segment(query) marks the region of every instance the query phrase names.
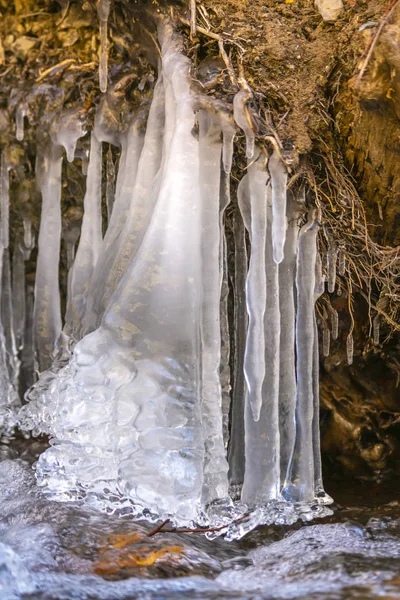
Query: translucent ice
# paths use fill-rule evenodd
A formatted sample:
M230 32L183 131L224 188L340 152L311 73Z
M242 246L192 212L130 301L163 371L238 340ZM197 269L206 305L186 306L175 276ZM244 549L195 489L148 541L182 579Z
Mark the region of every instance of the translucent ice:
M68 304L65 332L75 338L80 328L82 319L85 312L89 282L98 258L102 241L101 191L101 171L102 151L101 144L94 133L92 133L87 181L87 188L84 200L84 211L79 244L73 266L70 280Z
M4 151L1 155L0 172L0 242L4 248L8 248L9 242L9 168Z
M110 8L110 0L98 0L97 9L99 21L100 33L100 50L99 73L99 80L100 90L105 93L107 89L108 69L108 40L107 31Z
M21 142L24 138L24 120L26 113L26 108L24 104L20 104L17 108L16 113L16 139Z
M35 245L35 239L32 230L32 220L30 216L24 216L23 218L24 238L23 236L24 250L24 259L29 260L31 252Z
M244 223L238 207L236 205L233 221L234 253L234 362L233 360L235 376L233 383L230 439L229 448L229 476L232 486L237 486L243 484L245 459L244 440L244 407L246 386L244 374L244 359L246 344L247 318L246 311L246 277L248 264ZM243 178L238 186L243 190L239 193L245 193L245 178Z
M25 291L25 273L24 250L20 239L17 237L14 244L14 248L12 266L12 291L14 319L14 325L15 341L18 351L23 347L25 330L25 300L26 296Z
M107 216L107 221L109 224L115 197L115 191L114 187L115 181L115 167L112 154L112 148L110 144L107 154L106 167L106 194Z
M284 491L286 499L299 502L308 502L313 500L315 496L313 434L314 400L314 385L313 381L315 337L314 314L315 284L316 238L318 230L314 212L300 231L297 261L296 286L297 300L296 331L296 361L297 383L296 416L296 439Z
M42 196L42 204L38 246L38 252L35 285L34 326L34 343L39 369L44 370L50 367L52 362L52 356L56 348L58 339L62 329L60 302L59 281L59 264L61 229L61 210L60 206L61 194L61 180L62 152L61 147L52 144L47 147L43 155L37 157L36 172L38 183Z
M242 494L242 500L251 506L264 503L278 498L280 491L280 446L279 411L280 324L281 326L279 299L279 279L278 266L273 258L272 209L272 191L269 184L264 199L267 205L267 217L264 252L265 258L266 290L266 299L265 310L262 326L265 343L264 348L264 358L265 372L262 384L262 402L259 413L255 415L250 403L252 398L246 397L245 418L245 473ZM252 223L256 216L252 213Z
M91 331L98 325L112 295L116 289L130 261L139 247L151 218L158 191L158 185L156 178L161 163L165 105L164 100L164 87L161 76L155 87L153 100L149 115L144 140L142 130L142 113L138 114L131 126L126 141L124 138L117 181L115 201L111 217L101 250L98 264L93 274L88 301L88 305L83 323L85 332Z
M279 293L281 328L280 337L279 400L280 422L280 456L282 481L285 478L294 444L295 432L296 384L295 353L295 291L296 263L299 229L300 207L295 198L290 194L288 198L288 210L287 214L288 224L284 249L284 257L279 266Z
M49 435L51 445L39 458L36 471L38 484L62 499L83 498L109 513L121 508L138 517L167 517L180 524L228 524L227 539L239 538L259 524L288 523L327 513L322 505L329 500L323 492L319 440L319 365L315 302L324 286L316 240L318 225L314 217L300 230L305 192L287 192L287 170L277 151L268 160L265 145L255 146L256 123L251 112L252 91L243 88L234 98L234 119L246 136L248 164L232 203L230 195L230 175L235 128L229 105L194 86L190 60L183 54L184 42L167 17L155 12L161 53L157 79L147 74L137 87L136 72L121 76L102 96L95 113L81 229L79 213L64 211L63 238L66 244L69 273L65 332L71 335L67 353L54 356L62 346L58 269L61 225L60 213L62 145L72 160L77 140L85 129L80 111L63 112L52 122L52 142L37 159L37 178L43 199L35 289L34 340L26 333L22 355L22 389L33 382L32 342L39 357L40 377L27 394L31 401L20 412L20 428ZM10 404L12 375L7 362L7 333L0 325L0 427ZM120 157L115 185L114 149L108 148L105 177L108 214L106 233L102 240L102 146L103 142L119 147ZM110 2L97 2L102 31L101 88L105 89L107 74L104 51ZM26 331L32 321L32 291L27 284ZM21 257L15 247L15 290L20 285ZM30 246L30 222L26 220L24 247ZM20 310L18 336L24 321ZM80 232L79 248L74 258L74 249Z
M328 279L328 291L332 293L334 292L336 283L337 262L338 256L338 249L335 243L331 243L329 247L327 257Z
M68 162L72 162L74 160L76 147L78 139L86 134L84 119L84 114L83 110L71 109L64 112L54 120L50 132L52 140L54 144L64 146L66 153Z
M171 514L186 522L194 518L203 494L205 449L201 416L202 372L200 358L201 341L203 261L201 235L203 225L212 219L208 206L202 199L199 177L199 143L192 134L194 119L191 97L190 62L181 54L182 42L168 23L160 22L159 32L162 49L163 76L177 101L175 105L166 105L166 130L171 132L162 162L159 191L151 221L138 251L129 264L97 330L83 338L76 346L70 364L60 371L38 401L35 414L33 406L25 412L25 419L42 419L42 425L55 437L52 447L41 456L37 470L39 482L53 490L76 489L81 485L103 495L106 487L162 514ZM211 476L227 473L223 454L218 461L210 460ZM221 483L213 492L215 498L224 497L228 483ZM219 200L215 209L216 222L213 226L219 228ZM117 214L118 191L112 217ZM219 293L216 299L216 311L219 316ZM217 283L219 283L219 268L217 263ZM132 174L126 181L131 186ZM219 239L215 245L219 253Z
M266 241L267 219L266 183L268 177L265 167L264 155L260 153L259 158L249 166L248 173L243 180L238 192L238 202L246 228L248 229L252 248L246 286L246 297L248 317L249 317L244 366L249 402L254 418L258 420L262 404L262 390L265 374L265 342L264 317L266 306Z
M254 128L251 115L249 110L246 104L252 99L252 92L246 88L241 90L235 95L233 104L234 114L234 118L237 125L241 128L245 135L246 141L246 155L248 159L253 159L255 148L255 137Z
M202 372L201 387L202 414L204 419L203 432L205 449L204 466L203 501L206 503L214 499L228 496L227 461L226 463L222 429L222 395L220 379L221 345L220 314L221 281L222 275L220 218L220 192L221 132L218 122L204 111L200 111L198 116L199 128L199 150L200 168L199 173L201 200L203 208L202 237L202 275L204 284L202 302L201 346L202 358L201 366Z
M282 262L284 254L284 248L287 224L286 215L286 200L287 170L278 153L275 149L268 162L268 169L271 177L272 199L272 228L273 250L274 261L278 264Z

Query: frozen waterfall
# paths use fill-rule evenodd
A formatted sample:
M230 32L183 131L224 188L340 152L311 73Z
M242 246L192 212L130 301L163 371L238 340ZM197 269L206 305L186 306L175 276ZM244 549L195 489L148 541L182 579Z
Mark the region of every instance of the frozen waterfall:
M317 240L318 226L314 211L305 225L305 202L302 191L288 191L288 168L279 152L256 140L251 113L251 89L238 90L230 107L205 95L193 83L190 60L183 53L183 39L167 19L157 16L158 41L161 50L156 81L151 84L151 103L146 97L129 111L129 123L110 118L123 87L107 85L107 25L109 2L99 2L101 38L100 83L104 93L94 117L84 199L84 213L77 252L75 229L65 235L69 270L66 318L62 320L59 283L63 146L72 162L79 137L87 135L82 113L68 109L53 123L50 140L37 157L36 175L42 201L33 314L31 296L15 307L15 337L24 352L33 345L40 375L27 394L28 403L19 411L18 422L22 430L48 434L51 446L37 460L37 483L63 500L81 498L107 511L126 509L135 516L171 518L176 523L218 524L239 521L231 526L227 535L234 539L259 523L293 522L298 516L325 515L330 499L323 492L319 449L318 342L314 304L319 293ZM247 166L236 190L230 179L235 136L245 136ZM9 354L2 297L0 332L0 373L15 387ZM2 162L0 259L6 253L8 172ZM24 291L22 237L14 249L13 288ZM33 322L33 339L23 339L24 322ZM225 229L227 208L234 211L230 233ZM103 224L102 207L107 196L107 230ZM30 244L29 223L25 223L25 246ZM111 144L120 155L117 169ZM11 402L8 397L0 400L0 407Z

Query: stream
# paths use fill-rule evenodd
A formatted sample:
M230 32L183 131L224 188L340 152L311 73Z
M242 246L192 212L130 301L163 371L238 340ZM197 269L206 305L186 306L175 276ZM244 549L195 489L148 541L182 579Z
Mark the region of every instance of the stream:
M246 536L239 542L227 542L221 537L210 541L202 534L160 532L153 535L156 525L146 522L133 522L131 517L106 514L74 502L63 503L52 501L36 485L32 466L45 444L39 441L14 440L0 445L0 600L148 600L188 598L209 600L237 598L244 599L341 599L400 598L400 504L396 492L359 484L339 490L328 489L336 498L333 516L303 525L299 523L290 527L271 526L260 527Z

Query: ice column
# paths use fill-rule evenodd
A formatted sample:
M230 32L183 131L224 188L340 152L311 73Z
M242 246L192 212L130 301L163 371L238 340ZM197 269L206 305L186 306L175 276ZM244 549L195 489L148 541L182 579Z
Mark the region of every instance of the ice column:
M231 424L229 447L229 479L234 490L243 483L244 473L244 408L246 384L244 374L244 360L246 341L247 324L246 301L245 291L246 287L246 278L248 263L244 223L238 206L236 203L233 219L234 259L234 273L233 294L234 298L233 333L234 353L233 366L235 376L233 380L232 399ZM238 191L238 196L248 192L247 181L244 177L239 184ZM249 206L248 199L242 201L242 206Z
M0 433L8 429L9 410L18 405L18 398L14 388L18 374L18 362L16 354L15 341L13 344L13 334L11 316L12 304L9 286L10 282L10 270L8 257L9 223L9 170L4 151L1 156L0 169L0 269L1 294L0 345Z
M264 155L260 153L258 159L249 166L246 181L242 184L248 186L248 192L239 195L239 205L245 225L249 232L251 244L251 252L246 287L247 312L249 317L244 366L247 388L248 400L255 419L259 418L262 402L262 389L265 373L265 343L264 318L266 303L266 241L267 219L266 187L267 175ZM249 204L245 203L248 198Z
M81 326L81 322L85 311L89 282L98 258L102 241L101 189L101 172L102 152L101 143L92 132L86 190L84 201L84 213L79 244L74 262L70 279L69 293L65 332L75 338Z
M214 499L228 496L227 461L226 463L222 429L222 396L219 372L221 360L220 300L223 269L221 258L220 203L221 133L220 125L207 112L201 111L198 116L199 126L199 150L201 197L203 209L203 220L201 226L202 252L202 279L203 283L202 302L201 349L202 356L201 365L202 372L201 385L201 407L205 450L203 496L202 500L205 504Z
M0 225L0 243L4 249L8 248L9 242L9 168L6 161L7 160L4 151L1 155L0 172L0 211L1 216Z
M1 285L1 319L4 333L6 354L6 362L8 369L10 381L14 389L18 388L19 366L20 366L15 338L14 327L14 321L13 312L14 304L12 296L10 260L8 247L3 252L3 259Z
M97 9L99 21L100 35L100 49L99 72L99 81L100 89L103 93L107 91L108 67L108 37L107 35L108 21L110 9L110 0L98 0Z
M297 384L296 423L296 440L284 490L284 494L287 500L297 502L309 502L315 499L315 469L313 420L316 404L314 396L315 390L315 368L316 358L314 352L316 347L315 332L315 315L314 311L315 289L316 238L319 229L314 210L308 221L301 229L299 238L296 279L297 304L296 327L296 362Z
M280 421L280 445L281 477L284 482L293 448L295 437L296 382L295 355L295 290L296 262L298 245L300 206L293 195L289 192L287 209L288 225L284 249L284 257L279 266L279 297L281 326L280 339L279 401Z
M279 363L280 329L281 323L279 301L279 269L273 257L273 250L272 191L270 185L264 189L265 203L267 207L267 219L265 235L265 250L266 300L264 318L262 324L265 342L264 353L265 374L262 386L262 403L257 421L249 403L249 397L246 398L245 416L245 473L242 494L242 500L251 506L275 499L279 496L280 486L280 443L279 420ZM254 217L253 213L251 219L253 224Z
M112 275L111 270L122 239L121 234L126 223L133 196L139 160L144 140L142 129L143 121L143 112L134 117L127 134L120 137L122 148L116 186L115 200L111 217L99 254L93 273L87 296L87 305L84 317L78 337L79 338L85 333L92 331L99 325L108 301L114 289L107 290L106 284L108 277ZM114 139L102 128L98 119L95 129L96 136L103 141L110 141Z
M15 340L18 351L22 349L24 343L25 327L25 300L26 296L25 289L25 273L24 250L20 239L17 237L14 243L12 279L12 294L14 310L14 320Z
M219 221L220 243L219 259L220 265L220 282L221 286L220 309L220 332L221 342L220 373L222 400L222 416L224 444L227 448L229 437L229 419L231 404L231 397L230 346L230 335L228 310L229 296L229 278L228 255L227 241L225 233L224 220L224 214L226 209L230 202L230 176L224 171L221 172L220 196L220 217Z
M61 211L60 207L61 195L61 184L62 150L60 146L51 143L42 155L37 157L36 172L39 186L42 196L42 206L38 245L38 253L35 284L34 327L34 344L40 372L51 367L53 353L56 348L57 341L61 332L61 320L59 282L59 263L61 228Z
M25 330L24 343L21 355L20 380L20 392L23 393L34 383L35 379L34 356L33 333L33 325L34 291L33 286L27 285L26 293L25 314Z
M115 191L114 187L115 181L115 166L113 160L111 144L110 143L107 154L106 167L106 194L107 216L107 223L110 222L112 210L115 198Z
M130 261L139 247L153 212L160 183L156 179L160 169L164 128L165 108L165 96L162 75L156 84L148 119L144 141L140 129L139 123L134 123L128 145L126 179L120 183L118 193L109 226L105 237L98 268L93 277L88 309L85 318L86 331L92 330L99 322Z

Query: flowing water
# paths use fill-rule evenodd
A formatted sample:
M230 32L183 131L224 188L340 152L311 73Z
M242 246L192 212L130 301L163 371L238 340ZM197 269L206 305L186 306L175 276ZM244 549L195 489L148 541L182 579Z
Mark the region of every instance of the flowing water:
M133 522L130 517L103 514L85 504L53 502L36 486L32 464L43 447L41 442L1 444L0 481L0 600L98 600L169 599L188 598L210 600L227 598L255 599L286 598L339 599L400 598L400 502L393 500L394 493L371 493L371 489L356 488L345 493L343 504L334 507L334 515L315 524L261 527L247 535L239 542L228 542L221 538L209 541L203 534L173 533L159 533L149 536L156 526L146 522Z

